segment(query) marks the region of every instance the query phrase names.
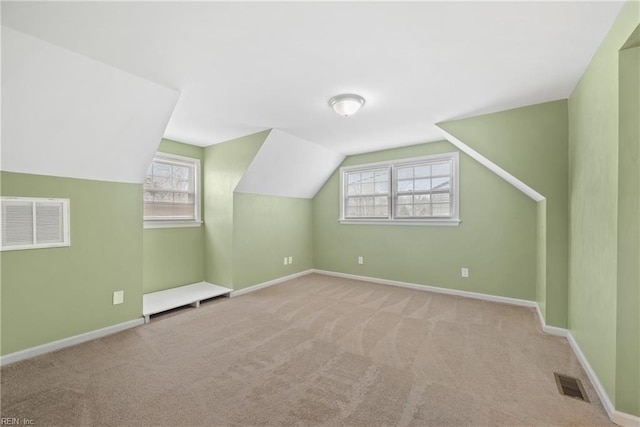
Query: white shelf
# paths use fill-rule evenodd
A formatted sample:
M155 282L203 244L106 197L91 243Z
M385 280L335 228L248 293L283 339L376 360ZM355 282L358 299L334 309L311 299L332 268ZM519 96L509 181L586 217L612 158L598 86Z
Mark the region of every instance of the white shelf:
M145 323L149 322L150 316L151 315L186 305L192 305L199 308L200 301L218 296L230 294L232 290L228 288L203 282L178 287L146 294L143 295L143 314L145 318Z

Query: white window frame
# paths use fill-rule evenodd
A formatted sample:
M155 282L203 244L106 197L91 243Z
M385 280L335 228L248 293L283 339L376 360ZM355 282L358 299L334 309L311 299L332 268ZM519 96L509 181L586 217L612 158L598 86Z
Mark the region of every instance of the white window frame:
M340 210L339 223L344 224L394 225L433 226L458 226L460 222L459 215L459 152L446 153L387 161L340 167ZM451 181L451 217L417 218L395 218L396 204L396 169L416 164L444 161L450 159L452 167ZM390 208L388 218L346 218L346 177L348 173L359 171L366 171L384 168L388 170L390 182L389 204Z
M200 227L202 223L201 218L201 164L200 159L167 153L157 152L152 161L160 160L179 163L187 163L194 166L194 190L195 194L194 219L166 218L159 218L153 219L144 217L144 207L143 211L144 229L155 228L168 228L191 227ZM143 193L144 191L144 182L143 184Z
M1 202L10 201L32 203L33 243L29 244L5 246L1 231L0 234L0 251L6 251L49 248L64 247L70 246L70 199L52 198L18 197L5 196L0 197ZM62 208L62 224L63 228L62 233L62 241L53 243L36 243L37 239L37 226L36 205L43 202L60 204ZM0 206L0 226L4 221L3 214L4 210Z

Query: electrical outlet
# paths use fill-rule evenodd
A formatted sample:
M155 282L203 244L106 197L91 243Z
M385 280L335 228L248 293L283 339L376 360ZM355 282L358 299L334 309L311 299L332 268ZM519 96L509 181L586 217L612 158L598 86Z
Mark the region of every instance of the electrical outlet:
M359 256L358 259L358 264L362 265L364 262L364 258L361 256Z
M289 264L293 264L293 257L291 256L288 257L288 262Z
M285 256L284 259L283 265L288 265L288 257Z
M124 291L114 291L113 294L113 305L115 305L122 304L124 301Z
M461 271L461 276L464 278L468 278L469 276L469 269L467 268L462 268Z

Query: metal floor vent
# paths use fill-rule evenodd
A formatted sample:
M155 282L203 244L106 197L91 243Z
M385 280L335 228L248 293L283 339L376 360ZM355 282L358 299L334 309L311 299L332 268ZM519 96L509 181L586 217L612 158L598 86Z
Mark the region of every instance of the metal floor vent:
M563 395L579 399L584 401L589 402L589 400L581 382L579 379L556 373L554 373L555 379L560 393Z

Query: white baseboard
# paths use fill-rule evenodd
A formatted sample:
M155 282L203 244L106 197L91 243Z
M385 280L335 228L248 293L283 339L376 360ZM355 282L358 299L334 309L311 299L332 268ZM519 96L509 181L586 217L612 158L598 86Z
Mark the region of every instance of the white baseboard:
M323 270L318 270L314 269L312 272L325 275L350 279L400 287L431 292L489 301L527 307L537 307L537 303L534 301L505 297L452 289L426 285L370 277L336 272Z
M569 333L567 329L562 328L553 326L548 326L538 304L536 302L536 310L543 332L548 334L567 338Z
M229 297L236 297L248 293L252 292L286 281L300 277L311 273L315 270L307 270L300 272L278 278L265 282L261 283L245 288L238 290L232 291Z
M23 360L44 354L75 345L88 341L109 335L144 324L144 319L140 318L129 321L70 337L49 343L26 349L5 355L0 357L0 367Z
M325 275L370 282L438 293L477 299L535 308L544 333L566 338L594 387L611 421L623 427L640 427L640 417L624 413L616 410L599 380L595 372L591 367L586 357L573 337L570 331L566 329L547 325L537 302L533 301L510 298L444 288L369 277L322 270L313 270L312 272Z
M613 414L611 418L612 421L617 424L624 427L640 427L640 417L624 413L616 410Z
M613 414L615 409L604 388L600 382L595 372L590 365L587 359L570 331L567 331L567 338L574 353L580 362L596 391L607 413L613 422Z

